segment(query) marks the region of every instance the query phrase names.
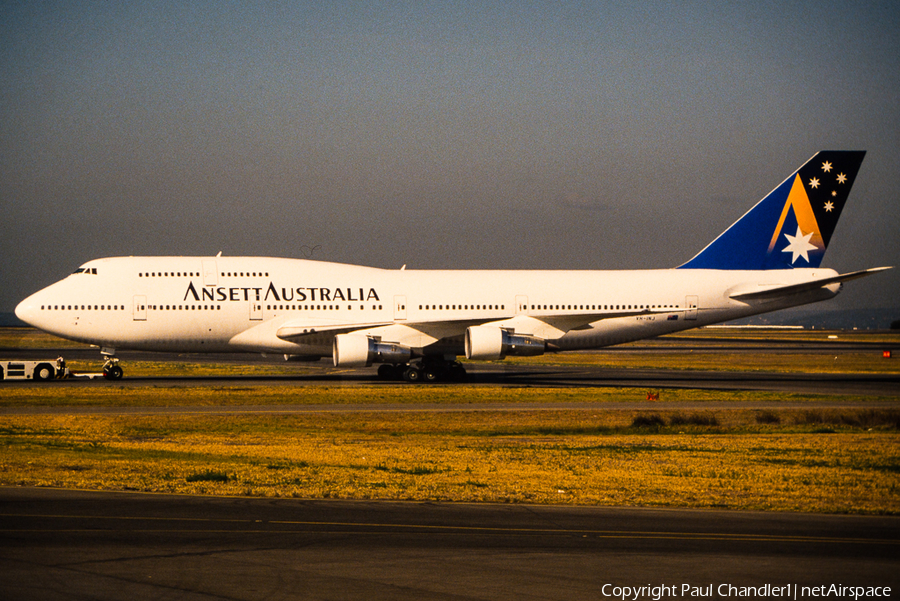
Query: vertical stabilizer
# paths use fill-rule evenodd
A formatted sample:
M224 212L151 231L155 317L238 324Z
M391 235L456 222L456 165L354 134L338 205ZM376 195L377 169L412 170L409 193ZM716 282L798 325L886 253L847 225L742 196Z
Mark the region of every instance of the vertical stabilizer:
M865 151L821 151L815 155L697 255L679 268L684 269L761 270L819 267L851 188L865 155Z

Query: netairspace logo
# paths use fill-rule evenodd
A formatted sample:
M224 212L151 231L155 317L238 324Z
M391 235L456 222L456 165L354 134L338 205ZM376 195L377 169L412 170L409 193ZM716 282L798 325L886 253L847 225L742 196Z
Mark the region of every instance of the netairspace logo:
M625 586L606 584L602 587L601 594L605 597L627 601L638 601L647 600L658 601L669 598L734 598L781 598L793 600L827 598L863 599L890 598L892 593L891 587L871 586L846 586L842 584L836 584L813 586L802 586L794 584L778 585L767 584L755 587L751 586L739 586L726 583L716 585L712 584L697 586L689 584L671 585L659 585Z

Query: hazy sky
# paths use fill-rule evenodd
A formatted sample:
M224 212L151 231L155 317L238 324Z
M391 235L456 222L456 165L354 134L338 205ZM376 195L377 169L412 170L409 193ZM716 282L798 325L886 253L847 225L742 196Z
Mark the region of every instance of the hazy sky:
M900 3L886 2L363 2L0 2L0 311L11 311L19 300L94 257L139 254L308 256L392 268L658 268L684 263L819 149L861 149L869 151L822 265L843 271L900 263ZM899 270L851 283L829 307L898 307Z

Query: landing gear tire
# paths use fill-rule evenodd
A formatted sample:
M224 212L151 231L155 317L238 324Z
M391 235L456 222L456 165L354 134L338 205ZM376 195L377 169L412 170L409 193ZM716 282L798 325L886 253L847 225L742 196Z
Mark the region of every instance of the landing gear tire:
M118 380L122 379L123 375L123 371L121 367L117 365L113 365L109 367L104 369L103 374L104 378L110 380Z
M39 381L44 381L48 380L53 379L55 374L55 370L52 365L45 363L41 363L36 366L33 375L33 379Z
M404 381L410 383L461 382L466 379L466 371L458 361L448 361L431 358L426 358L413 365L407 364L383 364L378 367L377 373L379 380L392 381Z
M466 378L466 372L463 366L457 361L449 361L432 358L426 358L420 362L415 366L405 366L406 369L403 373L403 379L408 382L415 383L458 382L463 382Z
M443 375L443 371L437 366L431 366L423 368L422 372L423 380L426 382L432 383L437 382L441 380Z
M406 382L413 383L419 383L422 379L422 372L417 367L411 366L405 370L403 374L403 378Z

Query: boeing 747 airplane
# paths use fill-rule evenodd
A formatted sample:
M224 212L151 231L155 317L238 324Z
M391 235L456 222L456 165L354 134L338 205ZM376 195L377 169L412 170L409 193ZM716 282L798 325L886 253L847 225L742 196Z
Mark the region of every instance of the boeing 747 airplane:
M186 352L271 352L306 361L330 356L335 366L362 367L380 363L379 376L414 381L461 380L466 374L457 357L484 360L608 346L833 298L845 282L889 268L883 267L843 274L819 266L866 152L860 151L823 151L816 154L692 259L677 268L621 271L444 270L385 269L298 259L255 257L121 257L90 260L66 278L24 299L15 310L18 318L40 329L67 339L97 345L108 359L103 373L113 380L123 376L115 354L120 349Z

